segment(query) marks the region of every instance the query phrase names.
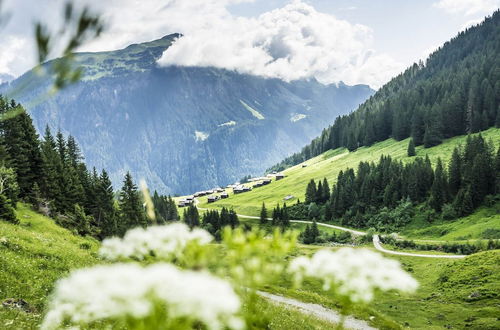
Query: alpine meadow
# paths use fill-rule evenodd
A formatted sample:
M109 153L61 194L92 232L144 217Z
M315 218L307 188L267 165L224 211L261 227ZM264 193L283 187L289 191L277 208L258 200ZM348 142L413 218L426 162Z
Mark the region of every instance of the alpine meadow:
M98 1L0 0L0 253L0 329L242 330L247 329L500 329L500 0L424 0L419 2L343 0L190 0Z

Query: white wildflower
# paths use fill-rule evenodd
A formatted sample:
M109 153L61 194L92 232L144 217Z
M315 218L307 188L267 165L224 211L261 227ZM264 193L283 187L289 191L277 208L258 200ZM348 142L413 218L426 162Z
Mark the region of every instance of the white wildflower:
M201 322L209 329L218 329L225 328L238 329L243 328L244 324L240 318L236 316L241 306L240 300L229 283L206 273L180 270L169 264L160 263L145 268L134 264L117 264L84 269L73 272L69 277L58 282L49 310L42 325L42 330L57 329L66 325L81 326L89 325L96 321L132 319L137 320L154 317L159 305L166 310L169 320L184 319Z
M379 254L366 249L343 248L334 252L327 250L321 250L316 253L310 258L304 256L295 258L291 263L288 271L295 275L297 281L301 281L303 277L317 278L323 281L325 291L333 288L339 294L348 298L354 302L368 302L372 300L375 290L387 291L390 290L396 290L404 292L413 292L418 286L418 282L401 269L400 263L392 259L385 258Z
M184 223L175 223L170 225L158 226L154 226L146 228L136 228L128 231L125 235L123 239L117 238L110 238L104 240L98 254L107 259L112 260L132 257L140 259L153 254L161 258L171 258L180 256L188 244L194 242L200 245L205 245L211 242L214 238L206 231L198 228L191 230Z

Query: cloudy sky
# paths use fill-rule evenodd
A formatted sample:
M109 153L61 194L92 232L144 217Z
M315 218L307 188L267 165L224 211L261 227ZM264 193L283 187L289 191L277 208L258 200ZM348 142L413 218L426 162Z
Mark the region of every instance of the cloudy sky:
M348 84L368 84L375 89L416 61L425 58L430 52L465 28L480 21L500 6L500 0L419 0L412 1L390 0L105 0L79 0L78 4L86 3L103 17L107 24L107 30L99 39L83 46L81 50L94 51L118 49L130 44L156 39L170 33L179 32L185 35L166 51L158 61L159 65L215 66L247 73L290 80L314 77L324 83L344 82ZM60 23L63 0L4 0L0 29L0 80L2 74L18 76L33 66L35 57L33 35L34 22L42 20L56 31Z

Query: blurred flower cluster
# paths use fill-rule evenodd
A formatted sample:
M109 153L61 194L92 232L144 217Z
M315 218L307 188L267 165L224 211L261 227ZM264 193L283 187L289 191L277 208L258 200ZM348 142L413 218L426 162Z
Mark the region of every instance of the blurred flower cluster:
M209 329L221 329L227 327L233 329L242 329L245 325L238 315L241 304L240 300L229 283L206 272L199 272L180 270L171 264L159 263L145 267L134 264L120 264L101 266L75 271L68 278L61 280L58 284L48 313L41 329L57 329L69 324L74 326L95 324L103 320L142 320L146 326L152 326L159 322L170 324L172 328L189 328L200 321ZM157 310L160 306L165 310Z
M384 258L379 254L363 249L342 248L336 251L320 250L311 257L298 256L290 261L290 256L298 252L296 245L297 233L292 231L282 232L278 229L271 234L258 229L247 231L225 227L220 244L213 243L213 237L203 229L190 229L185 224L175 223L167 225L132 229L122 238L110 238L103 241L99 254L106 260L114 263L72 272L69 277L58 282L42 327L47 330L65 328L185 329L197 328L218 329L239 329L250 328L260 321L258 306L258 290L264 286L277 285L285 277L292 277L299 286L307 278L323 281L324 289L339 296L345 304L366 303L372 300L376 290L396 290L409 293L417 288L417 282L402 270L398 262Z
M290 263L289 270L295 277L296 282L300 284L305 277L318 279L322 281L324 290L332 290L339 295L354 303L360 302L367 303L372 301L375 291L383 291L396 290L402 292L414 292L418 286L417 281L404 271L396 260L388 259L378 253L365 249L342 248L336 251L324 250L317 251L311 258L303 256L297 257Z

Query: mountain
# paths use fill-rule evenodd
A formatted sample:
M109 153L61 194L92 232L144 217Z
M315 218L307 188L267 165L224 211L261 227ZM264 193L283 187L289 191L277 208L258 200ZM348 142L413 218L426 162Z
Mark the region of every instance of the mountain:
M11 75L4 73L0 73L0 84L8 83L9 82L15 79L15 77Z
M425 63L421 62L410 67L403 73L395 77L380 89L354 112L337 118L334 124L300 151L271 168L276 170L297 164L331 149L345 147L352 151L362 146L369 146L376 142L392 138L402 140L411 137L416 145L423 145L427 148L440 144L443 139L465 134L478 132L493 126L500 127L500 59L498 55L500 48L500 9L487 18L482 23L461 32L429 56Z
M313 79L290 82L242 74L236 72L206 67L159 67L155 62L179 35L173 34L155 41L132 45L117 51L76 54L76 60L84 69L83 79L78 83L63 90L52 97L46 97L51 82L50 78L37 76L33 70L28 72L11 83L9 87L15 92L14 98L27 106L38 130L43 131L46 125L73 135L82 149L88 165L108 169L115 186L120 183L126 170L130 170L135 177L146 179L150 187L165 193L185 193L233 182L245 174L256 174L293 152L319 134L324 126L339 115L348 113L374 92L366 85L348 86L342 83L335 85L323 85ZM44 64L49 68L55 61Z

